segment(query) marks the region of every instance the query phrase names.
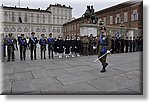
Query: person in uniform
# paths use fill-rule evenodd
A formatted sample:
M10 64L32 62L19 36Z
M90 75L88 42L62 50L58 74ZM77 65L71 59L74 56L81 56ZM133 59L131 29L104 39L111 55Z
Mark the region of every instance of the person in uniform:
M125 52L128 53L129 42L128 37L126 37L125 42Z
M21 62L23 58L25 61L26 57L26 53L27 43L25 36L24 38L24 34L21 34L21 37L18 38L18 42L20 46L20 58Z
M14 60L15 58L14 52L15 48L14 45L15 47L15 41L13 37L12 38L13 34L11 33L7 34L9 35L9 38L7 40L7 47L8 45L7 49L8 57L7 63L8 62L10 61L10 57L12 57L12 61L16 61Z
M65 52L66 58L68 58L70 53L70 42L69 35L67 35L65 39L64 45L65 47Z
M124 53L124 37L122 36L120 41L121 45L121 53Z
M75 41L75 54L79 57L81 53L81 41L79 36L78 36Z
M59 39L54 38L54 42L55 40L54 45L54 51L56 57L58 53L57 47L58 41L58 40Z
M52 38L52 32L51 34L50 32L49 37L47 40L48 46L48 50L49 60L51 57L50 56L50 52L53 60L54 58L53 54L54 50L54 46L55 40L56 39Z
M5 37L3 33L2 36L2 54L3 52L2 58L3 56L2 61L4 61L6 56L6 52L7 40L8 36L6 34Z
M42 37L39 41L41 53L41 60L43 57L42 58L43 54L44 52L44 59L46 59L45 53L46 51L46 47L47 41L44 34L41 34L41 38Z
M33 36L36 34L33 32L32 31L31 36L29 40L30 49L31 53L31 60L33 60L33 51L34 53L34 58L36 61L36 45L38 42L38 41L37 37Z
M70 45L71 51L71 55L74 59L75 55L75 41L76 39L74 35L72 37L71 35Z
M134 36L133 38L133 52L137 51L136 50L136 41Z
M93 37L93 54L96 55L97 53L97 37Z
M105 27L101 27L100 31L101 29L101 33L98 41L98 57L99 57L106 53L110 53L110 51L109 51L111 48L111 41L110 37L106 34L106 28ZM107 64L106 59L107 55L106 55L100 59L99 60L102 64L103 67L101 71L99 72L103 72L102 73L106 71L105 67L106 68L107 65L108 67L108 62Z
M88 54L89 41L88 36L84 35L86 36L83 36L82 41L83 53L82 51L83 55L83 56L87 56Z
M130 37L129 45L130 47L129 52L132 52L133 44L132 37Z
M111 41L111 49L112 49L111 53L114 53L115 51L115 38L116 37L112 36Z
M93 46L94 48L93 43L94 38L93 40L93 34L90 34L89 41L89 55L93 55Z
M59 54L59 58L62 58L62 54L64 51L64 42L61 36L59 36L57 42L57 51Z

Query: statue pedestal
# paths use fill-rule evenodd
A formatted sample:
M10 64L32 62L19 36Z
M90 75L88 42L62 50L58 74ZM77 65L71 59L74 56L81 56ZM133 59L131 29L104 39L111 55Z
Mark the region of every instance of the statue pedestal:
M86 35L90 36L90 34L93 34L94 37L97 36L97 30L98 32L97 28L97 24L81 24L80 27L80 35L82 36Z

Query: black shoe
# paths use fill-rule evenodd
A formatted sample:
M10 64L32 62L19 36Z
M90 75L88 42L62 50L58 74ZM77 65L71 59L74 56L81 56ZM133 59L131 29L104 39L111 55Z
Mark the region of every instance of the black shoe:
M16 61L14 59L11 61Z
M8 63L10 60L7 60Z
M100 71L101 73L106 72L106 70L104 68Z

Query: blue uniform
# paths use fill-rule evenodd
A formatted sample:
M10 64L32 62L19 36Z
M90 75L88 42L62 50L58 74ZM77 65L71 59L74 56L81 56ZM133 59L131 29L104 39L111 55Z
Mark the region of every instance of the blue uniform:
M41 60L42 58L42 54L44 51L44 59L46 59L45 55L46 47L47 42L45 38L41 38L39 42L39 43L41 46Z

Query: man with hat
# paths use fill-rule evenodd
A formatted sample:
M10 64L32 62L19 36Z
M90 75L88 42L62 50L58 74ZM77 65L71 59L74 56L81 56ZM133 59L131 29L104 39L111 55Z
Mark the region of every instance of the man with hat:
M11 61L10 60L10 57L12 57L12 61L14 61L15 57L14 59L14 52L15 48L14 47L15 41L13 37L12 38L13 34L11 33L7 34L9 35L9 38L7 40L7 47L8 45L7 49L8 53L7 51L8 55L8 59L7 62Z
M37 37L34 37L35 33L33 32L32 31L31 36L29 40L30 47L31 55L31 60L33 60L33 51L34 53L34 58L36 61L36 45L38 42L38 41Z
M100 31L101 30L100 38L99 36L98 43L98 57L99 57L106 53L110 53L110 51L109 51L111 48L111 41L107 34L106 33L106 28L105 27L101 27ZM106 55L100 59L98 60L102 63L103 69L99 72L103 72L102 73L106 71L105 67L106 68L107 65L108 67L108 63L106 63L106 59L107 55Z
M44 59L46 59L45 54L46 48L46 44L47 42L44 34L41 34L41 38L42 37L39 41L39 43L41 47L40 50L41 48L41 58L42 60L43 51L44 53Z
M51 34L50 32L49 37L47 40L48 46L48 50L49 60L50 58L50 53L51 51L52 59L54 59L53 55L54 49L54 45L55 41L53 37L52 39L52 32Z
M21 62L24 57L24 61L26 58L26 52L27 42L25 36L24 38L24 34L21 34L21 37L18 38L19 46L20 44L20 58Z

